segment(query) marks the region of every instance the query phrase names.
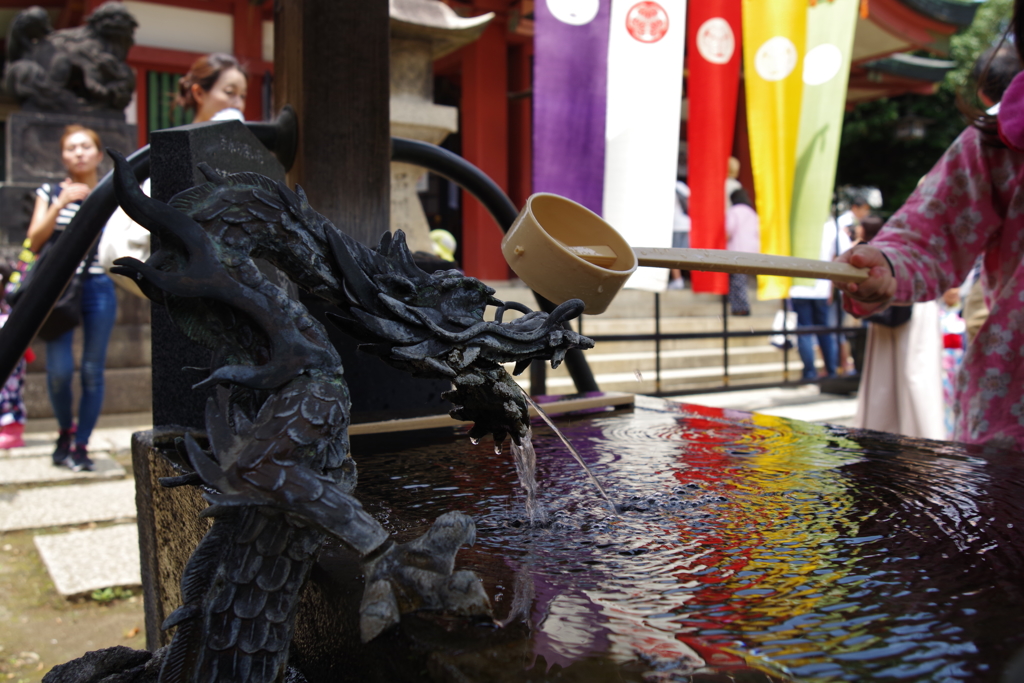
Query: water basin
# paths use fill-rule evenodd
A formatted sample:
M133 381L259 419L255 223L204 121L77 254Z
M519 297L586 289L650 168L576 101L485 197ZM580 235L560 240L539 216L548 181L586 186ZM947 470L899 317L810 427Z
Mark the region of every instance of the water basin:
M502 627L487 626L473 645L452 645L425 664L433 680L542 681L841 680L996 681L1024 642L1024 459L1012 453L808 423L641 398L634 410L556 420L620 508L616 518L552 432L538 421L533 424L540 498L551 522L542 529L526 525L522 492L509 454L495 456L489 443L474 446L464 438L357 456L360 470L358 493L365 506L401 538L420 535L437 515L455 509L475 517L478 543L459 553L459 565L482 576Z

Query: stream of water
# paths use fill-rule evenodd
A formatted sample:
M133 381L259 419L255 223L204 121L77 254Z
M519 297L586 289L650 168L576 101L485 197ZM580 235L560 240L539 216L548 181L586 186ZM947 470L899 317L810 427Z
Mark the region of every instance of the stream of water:
M526 496L525 508L528 524L541 526L547 523L547 514L543 505L538 499L536 473L536 454L532 441L532 428L529 428L521 446L512 441L511 448L520 485L524 491Z

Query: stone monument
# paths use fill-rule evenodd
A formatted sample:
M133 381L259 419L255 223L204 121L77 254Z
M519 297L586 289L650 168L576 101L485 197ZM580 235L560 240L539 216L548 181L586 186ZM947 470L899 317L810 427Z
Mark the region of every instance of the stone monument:
M124 110L131 100L135 85L135 75L125 61L138 23L120 2L106 2L86 18L86 25L54 31L44 9L34 6L19 13L12 22L7 39L7 64L4 74L4 88L20 105L21 111L11 113L6 119L5 181L0 188L0 210L9 217L0 236L0 245L15 249L24 238L33 200L31 193L43 182L59 182L67 176L59 155L59 141L66 125L79 124L96 130L104 145L128 154L137 148L137 127L125 123ZM113 168L106 158L98 171L101 176Z
M433 61L477 39L494 17L493 12L470 18L459 17L452 9L438 0L390 0L390 135L439 144L450 134L458 131L458 108L433 104ZM391 206L390 227L392 232L400 229L405 232L411 251L432 252L428 223L417 194L416 185L426 170L410 164L393 162L391 166Z

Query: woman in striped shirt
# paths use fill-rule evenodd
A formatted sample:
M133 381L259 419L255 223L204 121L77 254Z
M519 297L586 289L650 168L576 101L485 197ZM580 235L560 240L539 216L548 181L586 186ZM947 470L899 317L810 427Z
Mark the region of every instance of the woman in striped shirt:
M47 344L47 384L49 397L61 430L53 456L54 465L66 465L74 471L91 470L93 465L88 456L87 443L101 411L104 394L104 371L107 347L116 316L115 286L96 260L95 251L78 268L83 277L81 305L82 309L83 351L81 365L82 392L78 410L79 423L76 431L72 414L72 381L74 373L74 361L72 353L73 329ZM98 181L97 169L102 158L100 137L93 130L77 125L67 126L61 140L62 159L69 176L59 184L44 183L37 191L37 196L28 234L32 249L37 252L49 241L58 239Z

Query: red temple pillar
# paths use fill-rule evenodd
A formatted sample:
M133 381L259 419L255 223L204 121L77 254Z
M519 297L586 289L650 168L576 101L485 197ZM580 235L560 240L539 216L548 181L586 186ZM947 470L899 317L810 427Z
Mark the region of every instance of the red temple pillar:
M248 70L248 90L244 114L247 121L259 121L263 119L262 104L263 61L262 48L262 8L249 2L236 2L234 6L233 35L234 55Z
M517 207L522 207L532 191L532 98L531 94L533 42L531 41L513 46L509 53L510 58L509 73L509 89L512 94L509 101L509 185L508 194Z
M507 192L508 188L508 60L505 22L497 17L478 40L463 48L462 61L460 123L463 157L478 167ZM510 272L499 248L503 233L485 208L468 193L463 192L462 266L467 275L487 280L507 280Z

